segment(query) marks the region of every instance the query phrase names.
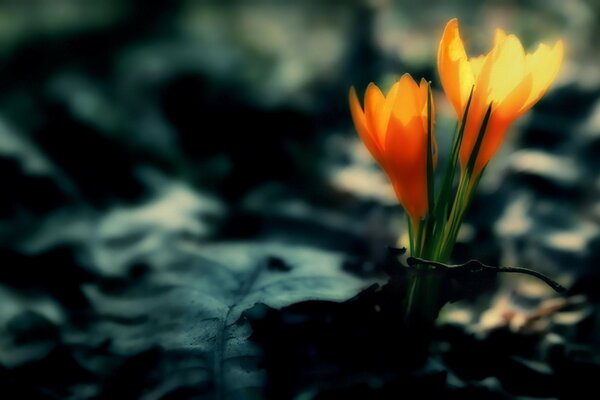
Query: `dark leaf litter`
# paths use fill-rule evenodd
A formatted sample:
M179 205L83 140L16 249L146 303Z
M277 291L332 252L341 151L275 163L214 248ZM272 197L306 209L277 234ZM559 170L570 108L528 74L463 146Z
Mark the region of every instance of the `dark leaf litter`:
M489 265L516 265L539 270L569 287L563 298L524 277L492 278L453 288L453 300L464 298L443 310L441 320L429 339L404 329L401 307L404 271L385 264L386 248L396 245L397 224L405 221L394 202L374 190L387 183L353 151L345 100L348 85L387 71L389 60L378 63L365 61L385 57L369 37L369 24L377 24L376 9L361 6L345 7L309 2L293 10L301 15L324 9L337 17L339 31L329 45L343 48L344 36L357 44L332 68L341 78L333 81L303 44L323 37L308 28L295 40L293 18L286 49L298 49L297 60L307 72L295 81L287 78L285 64L272 54L259 52L241 28L219 36L190 28L190 20L211 15L228 27L239 26L226 18L253 18L240 4L218 5L214 2L176 2L177 6L148 2L91 1L107 13L96 13L95 28L26 36L2 62L0 133L0 176L6 189L0 199L0 399L412 399L600 399L597 380L600 375L598 292L600 286L597 170L600 127L596 119L599 91L568 83L543 100L523 125L517 150L498 161L473 204L454 256L457 263L476 258ZM337 173L350 170L364 175L368 184L341 188ZM348 29L355 18L364 30Z

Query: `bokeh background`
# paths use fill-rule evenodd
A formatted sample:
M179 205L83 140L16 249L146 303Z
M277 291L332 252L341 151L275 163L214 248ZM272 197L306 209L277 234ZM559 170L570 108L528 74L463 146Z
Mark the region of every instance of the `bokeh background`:
M355 135L348 109L347 96L351 84L361 92L371 80L386 88L404 72L433 81L437 106L437 136L443 154L456 120L443 95L435 64L437 47L445 22L458 16L470 54L480 54L490 46L496 26L518 35L530 50L539 42L565 41L566 55L560 75L546 97L511 129L504 147L488 168L454 253L456 263L476 258L493 265L521 265L545 272L572 289L568 299L557 300L546 286L527 278L505 277L482 298L446 308L444 319L480 331L503 325L513 332L539 329L562 343L574 341L590 374L598 369L598 296L600 269L600 157L600 0L457 1L427 0L284 1L4 0L0 2L0 220L0 383L24 398L200 398L226 398L227 374L214 373L214 354L201 346L218 339L203 331L196 311L209 301L192 293L209 291L231 308L240 298L206 265L197 266L199 257L232 266L237 283L246 281L246 267L266 258L280 270L308 257L317 277L335 255L340 301L380 277L385 248L403 239L405 218L386 180ZM280 306L321 294L311 293L281 300ZM156 312L174 317L156 322ZM267 380L263 370L256 382Z

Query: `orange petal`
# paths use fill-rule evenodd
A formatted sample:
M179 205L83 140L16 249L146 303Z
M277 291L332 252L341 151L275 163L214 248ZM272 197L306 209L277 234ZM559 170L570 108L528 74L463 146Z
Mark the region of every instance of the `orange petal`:
M469 61L472 71L475 80L476 80L480 73L482 67L486 59L486 55L482 55L477 57L472 57Z
M519 39L514 35L508 35L497 48L490 73L489 92L489 101L496 103L501 103L522 81L526 74L525 52Z
M423 129L422 121L420 116L415 116L408 121L404 122L396 115L392 115L386 140L386 161L394 188L399 199L413 220L418 220L426 214L427 210L426 141L426 135Z
M392 110L395 117L400 119L403 124L405 124L416 115L420 114L419 101L419 87L409 74L403 74L398 82L398 92Z
M379 88L375 84L370 83L367 88L365 95L364 106L366 121L374 140L378 141L379 147L383 149L383 145L384 141L387 122L383 117L382 112L385 102L385 98Z
M495 33L494 42L494 47L496 47L500 46L507 36L506 32L500 28L497 28Z
M367 124L366 118L357 96L355 88L351 87L349 95L349 99L352 118L356 129L361 139L371 154L377 161L381 165L383 166L383 151L379 143L372 135Z
M488 163L498 150L503 142L508 127L511 122L497 118L492 115L488 124L485 136L483 141L475 164L473 173L476 177Z
M527 66L533 78L532 86L530 94L520 110L523 113L530 109L545 93L556 77L559 71L564 55L564 46L562 40L559 40L552 49L541 43L535 52L527 55Z
M461 116L474 83L473 72L469 63L459 31L457 19L453 19L448 22L445 28L438 51L438 68L442 85L446 94L452 103L459 117Z
M382 120L382 127L383 131L378 133L378 137L383 149L385 150L385 138L387 131L389 120L391 114L397 98L399 91L400 84L398 81L393 84L385 98L384 105L381 111L380 119Z
M532 74L527 74L517 86L506 97L502 102L498 104L494 113L500 119L504 120L508 123L511 123L521 115L520 111L530 95L533 82Z

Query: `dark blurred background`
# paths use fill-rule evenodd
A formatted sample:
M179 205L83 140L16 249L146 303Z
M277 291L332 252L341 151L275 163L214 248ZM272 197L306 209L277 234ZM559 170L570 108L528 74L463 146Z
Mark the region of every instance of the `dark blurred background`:
M487 51L497 26L518 35L528 49L563 38L567 50L561 73L548 95L512 129L500 153L488 168L453 256L458 263L474 257L493 265L518 265L542 270L570 288L580 305L567 316L544 315L549 328L592 347L586 359L598 361L597 311L600 245L600 68L600 0L545 1L372 1L4 0L0 2L0 206L0 383L23 398L194 398L218 394L224 378L188 366L198 362L215 363L211 355L199 362L177 340L198 346L216 340L213 335L193 337L194 306L170 307L164 313L189 313L177 320L155 324L151 317L167 290L189 284L205 291L202 272L189 273L195 255L239 266L234 275L268 255L276 270L294 262L293 250L342 255L344 273L356 279L378 279L386 245L405 244L404 216L386 180L356 136L349 113L346 94L352 84L361 92L371 80L386 88L404 72L433 81L437 106L437 136L443 154L455 122L453 112L441 93L435 62L437 47L445 22L457 16L471 55ZM449 306L444 319L482 329L503 324L519 331L553 294L539 282L511 277L501 280L482 301ZM205 271L213 291L225 286Z

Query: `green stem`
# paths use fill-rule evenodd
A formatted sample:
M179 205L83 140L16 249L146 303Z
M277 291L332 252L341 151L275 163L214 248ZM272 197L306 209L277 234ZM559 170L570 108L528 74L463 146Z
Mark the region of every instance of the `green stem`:
M410 255L411 254L415 254L415 247L414 243L415 241L414 236L415 234L411 217L407 214L406 213L407 221L409 240Z
M439 277L429 271L428 266L423 265L410 277L407 288L406 307L406 319L407 325L416 331L429 330L432 326L439 312L438 292L441 284ZM430 258L436 246L434 239L435 226L437 222L435 216L436 212L435 195L435 179L433 169L433 123L431 114L432 106L432 95L430 86L428 84L427 113L427 136L426 149L427 195L428 211L426 216L418 225L416 242L415 246L411 246L416 254L425 258Z
M420 265L415 268L419 268L410 279L408 283L408 289L405 320L409 327L425 334L433 327L433 324L439 313L441 306L438 300L438 296L441 285L441 278L425 265Z
M440 251L436 255L437 261L447 261L454 246L462 220L464 215L466 199L471 195L468 190L469 186L469 177L465 174L461 174L461 176L457 190L444 233L443 237L440 244Z

